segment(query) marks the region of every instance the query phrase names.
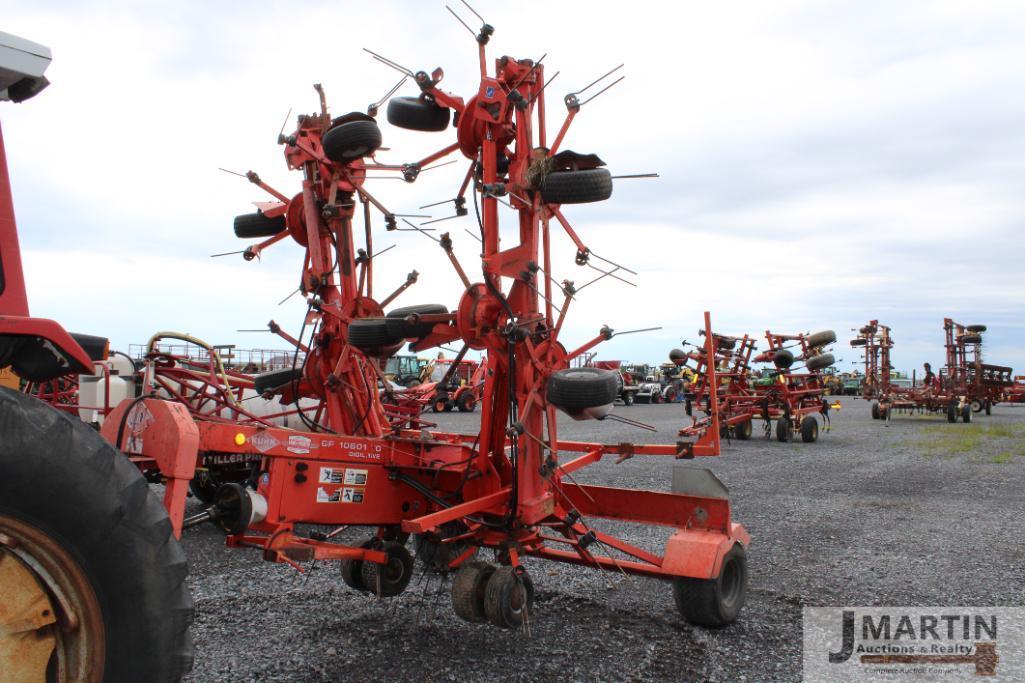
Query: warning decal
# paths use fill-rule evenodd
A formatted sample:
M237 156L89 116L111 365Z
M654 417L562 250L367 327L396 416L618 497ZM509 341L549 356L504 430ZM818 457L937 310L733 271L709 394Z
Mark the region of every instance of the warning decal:
M346 503L363 503L364 499L364 489L362 488L344 487L346 488L341 489L342 494L341 498L341 502Z
M316 502L319 503L339 503L341 499L342 489L337 489L329 493L324 487L318 487L317 491Z
M350 468L345 470L344 484L351 486L364 486L367 482L368 469L356 469Z
M349 483L343 468L321 467L319 476L318 483L322 483L341 484L343 481L343 477L345 477L345 483Z

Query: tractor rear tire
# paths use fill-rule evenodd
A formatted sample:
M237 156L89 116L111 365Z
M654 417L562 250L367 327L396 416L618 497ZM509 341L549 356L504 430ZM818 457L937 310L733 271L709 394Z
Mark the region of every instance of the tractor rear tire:
M748 419L743 422L739 423L734 426L734 433L737 440L746 441L751 439L753 432L753 425L752 420Z
M955 423L957 420L957 408L956 404L950 403L947 408L947 419L948 423Z
M808 335L805 339L805 342L809 348L816 348L825 346L836 342L837 339L835 331L831 330L825 330Z
M471 623L484 623L489 620L485 608L486 585L496 570L496 565L475 561L471 561L466 563L456 572L451 591L453 608L457 616Z
M476 407L477 403L472 391L465 391L456 399L456 406L460 412L474 412Z
M533 605L534 587L528 574L517 575L512 566L500 566L487 581L484 603L486 616L492 624L501 628L515 629L523 625L525 614L529 620L529 613Z
M26 395L0 387L0 531L15 541L0 551L0 564L13 561L43 584L43 571L76 609L80 627L64 636L68 679L89 680L93 674L108 681L177 681L192 668L193 650L189 629L193 616L193 604L186 584L187 562L165 510L136 467L85 423ZM98 638L103 646L83 654L73 649L76 644L96 644ZM65 617L55 599L59 619Z
M748 569L745 549L737 543L724 557L719 575L713 579L677 578L673 580L673 593L676 607L686 620L692 624L707 627L721 627L735 622L745 602L748 580Z
M779 442L789 442L791 439L791 429L788 420L781 418L777 420L776 433L776 437Z
M802 440L805 443L813 443L817 441L819 430L818 423L815 417L811 415L806 415L800 423Z
M382 145L382 137L381 132L376 122L372 120L357 119L337 123L325 133L322 139L322 144L325 156L332 161L345 164L373 154Z
M832 365L835 363L835 359L832 353L825 353L811 357L807 360L806 365L807 370L814 372L823 369Z
M617 397L618 385L616 373L596 368L583 367L566 369L554 373L548 378L547 389L548 401L555 406L566 409L582 409L598 407L613 403Z
M284 215L269 218L261 212L239 215L235 217L233 226L236 237L244 239L252 239L272 237L287 229Z
M418 339L428 336L432 331L436 323L426 322L411 324L405 320L406 316L414 314L422 315L435 314L448 314L449 312L446 306L438 304L426 304L403 307L390 311L385 318L389 334L393 337L401 339Z
M450 109L416 97L395 97L389 101L386 114L388 122L393 125L404 129L423 132L436 132L445 130L450 124L452 117Z
M574 204L598 202L609 199L612 193L613 185L610 172L603 168L572 171L557 171L546 174L539 187L543 201L550 204Z
M414 564L412 556L403 544L394 541L384 542L382 549L388 556L388 562L383 565L365 561L362 562L361 573L362 582L368 592L379 597L393 597L402 593L408 585L412 577Z

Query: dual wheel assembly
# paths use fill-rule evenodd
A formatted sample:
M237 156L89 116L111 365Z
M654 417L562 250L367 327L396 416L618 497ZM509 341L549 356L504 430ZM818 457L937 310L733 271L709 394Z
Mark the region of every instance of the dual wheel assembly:
M783 418L777 419L776 432L776 437L779 442L788 442L792 440L796 433L800 434L802 442L807 443L813 443L817 441L819 433L819 428L817 419L812 415L807 415L800 419L799 423L795 420L790 420Z

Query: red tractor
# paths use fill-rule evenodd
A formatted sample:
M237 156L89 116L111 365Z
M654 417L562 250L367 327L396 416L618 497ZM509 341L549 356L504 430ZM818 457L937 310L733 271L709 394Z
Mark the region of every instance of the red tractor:
M194 609L185 583L186 562L167 515L137 468L80 419L15 389L0 387L0 662L0 678L12 681L176 681L192 667L192 645L188 632ZM30 315L23 273L2 132L0 132L0 368L10 367L15 375L40 387L69 387L75 374L92 374L93 363L107 358L106 339L67 333L59 323ZM40 45L0 32L0 100L25 101L45 89L50 50Z

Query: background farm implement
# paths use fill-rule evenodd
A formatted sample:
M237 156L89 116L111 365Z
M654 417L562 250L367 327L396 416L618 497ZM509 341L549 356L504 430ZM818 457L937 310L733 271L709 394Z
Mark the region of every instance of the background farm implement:
M594 84L563 98L568 113L551 141L545 123L545 68L541 61L500 57L489 74L485 50L494 29L485 22L478 33L480 84L466 99L441 90L442 70L414 73L381 56L374 57L416 82L420 96L392 98L387 109L390 124L417 131L446 130L455 119L455 141L419 162L392 167L372 161L382 136L374 117L357 113L331 118L322 89L320 113L299 117L297 130L281 137L288 166L302 174L302 191L290 197L248 177L276 198L259 213L236 218L236 235L265 240L245 251L247 257L289 236L305 248L301 289L308 311L294 343L304 362L277 374L262 394L280 395L282 403L319 402L313 417L297 406L301 430L189 411L184 403L145 397L121 404L104 424L103 434L134 458L151 458L167 481L167 504L177 531L184 527L184 495L201 451L259 457L256 491L231 483L221 486L211 506L186 524L212 520L228 533L228 546L260 549L265 559L298 567L310 560L340 560L342 580L355 589L386 598L404 591L414 562L404 540L416 533L418 556L436 571L453 572L452 604L459 617L509 628L528 627L533 587L523 559L531 557L670 580L678 611L696 624L723 625L736 619L746 594L748 534L732 520L726 488L707 470L676 463L670 493L579 484L575 473L605 457L666 456L676 460L718 454L718 429L707 438L662 445L575 443L558 439L558 411L576 420L609 419L617 389L616 375L597 368L571 368L570 363L618 334L608 326L578 348L567 349L560 340L566 315L580 291L570 282L556 283L551 276L551 227L560 228L576 247L576 265L615 279L630 271L591 252L563 214L563 205L608 199L613 179L598 157L559 150L576 115L602 91L580 98ZM394 293L379 300L374 296L372 211L382 212L386 229L397 227L397 217L370 194L365 184L367 169L399 172L411 182L423 167L453 153L464 156L468 169L453 204L458 215L469 193L479 212L480 272L474 281L458 261L449 234L436 237L408 222L441 247L465 289L455 308L433 304L384 310L417 279L415 271ZM407 342L414 353L452 343L483 352L480 432L462 435L391 425L378 389L383 362ZM665 528L666 538L660 553L638 547L602 530L602 519ZM368 527L366 540L348 545L321 528ZM500 234L502 207L511 209L513 228ZM477 559L482 547L494 550L495 563ZM353 228L356 214L363 214L362 235Z

